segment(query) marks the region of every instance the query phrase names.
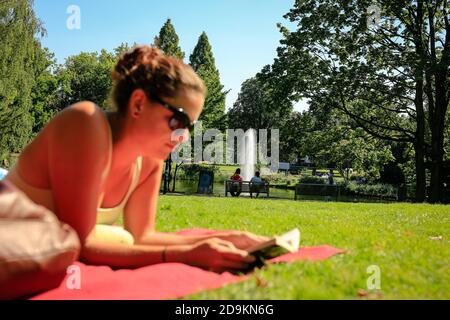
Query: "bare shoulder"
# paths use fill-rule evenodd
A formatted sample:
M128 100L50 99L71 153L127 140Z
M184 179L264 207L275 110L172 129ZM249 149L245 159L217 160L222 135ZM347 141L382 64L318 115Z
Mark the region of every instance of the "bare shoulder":
M59 113L52 121L49 125L53 134L75 134L81 136L97 133L101 138L105 138L105 133L107 135L105 117L104 112L95 103L87 101L82 101L68 107Z
M97 105L92 102L87 101L83 101L70 106L59 113L51 122L48 127L49 142L51 147L52 142L58 152L70 153L69 150L75 150L97 154L98 156L108 154L109 144L109 134L104 112Z
M83 101L74 104L61 111L58 116L64 121L75 121L73 122L81 121L79 122L87 121L86 125L92 124L93 121L101 119L103 116L103 112L95 103L88 101Z

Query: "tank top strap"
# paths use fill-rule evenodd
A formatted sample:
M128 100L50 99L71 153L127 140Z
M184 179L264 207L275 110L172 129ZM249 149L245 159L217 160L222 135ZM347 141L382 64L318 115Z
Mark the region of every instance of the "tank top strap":
M137 186L139 182L139 179L142 167L142 157L140 156L136 158L133 171L132 180L126 195L119 206L123 208L126 204L133 191L134 191Z
M109 143L108 162L103 172L103 180L105 180L106 179L111 167L112 159L113 143L112 130L106 114L105 112L104 114L106 125L108 129Z

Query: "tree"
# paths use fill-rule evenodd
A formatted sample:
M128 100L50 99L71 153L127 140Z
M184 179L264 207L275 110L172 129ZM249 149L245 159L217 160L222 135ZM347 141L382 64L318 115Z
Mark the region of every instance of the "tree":
M272 69L282 80L282 86L287 87L299 97L319 101L318 105L341 110L356 122L361 128L374 137L391 141L412 143L414 147L417 184L416 201L425 200L425 170L424 159L428 152L432 159L431 172L431 202L438 201L442 194L442 179L438 177L442 163L445 116L450 96L448 73L450 60L450 31L447 2L426 0L378 1L350 0L328 1L297 0L293 8L285 17L298 24L298 29L292 32L280 25L280 29L284 36ZM381 18L378 25L370 25L372 17L370 10L379 10ZM431 144L426 141L427 129L431 131ZM371 3L378 6L370 8Z
M302 148L302 156L311 156L315 164L321 167L327 167L334 164L344 178L347 179L346 169L349 165L361 175L364 175L372 181L378 180L380 177L385 165L394 159L390 146L383 141L372 136L356 125L354 121L347 116L341 114L336 109L330 113L326 119L320 117L316 117L312 111L305 112L302 116L304 118L303 133L297 136L298 143Z
M314 154L308 154L309 150L308 150L303 138L311 132L313 127L312 121L315 119L310 113L306 111L302 113L295 111L290 114L289 119L280 130L280 141L279 145L280 149L280 161L292 163L296 162L299 158L307 156L311 157Z
M112 85L111 73L117 59L117 55L107 52L106 50L102 50L99 55L97 52L89 53L83 52L77 55L67 58L63 67L59 69L57 74L60 82L60 94L59 109L62 109L74 103L85 100L91 101L106 109L109 103L109 95Z
M215 59L212 52L212 48L210 44L206 33L202 32L194 49L190 57L190 64L195 71L198 71L202 67L208 70L212 70L217 71L215 63Z
M171 21L171 19L168 19L160 30L159 36L154 39L154 45L158 48L162 50L166 55L172 56L182 60L185 55L179 46L179 38Z
M240 128L246 130L250 128L257 129L280 129L285 125L292 111L292 104L285 98L278 99L278 95L275 92L270 81L261 73L247 80L242 84L241 91L238 95L238 99L228 113L229 123L235 128Z
M17 153L28 143L32 135L33 121L30 111L32 104L32 91L35 84L36 71L34 67L36 57L41 49L38 36L43 36L45 31L42 27L33 10L33 2L26 0L6 0L0 2L0 42L2 46L0 53L0 161L9 161L13 158L12 153Z
M166 55L174 57L183 60L185 55L179 46L179 38L176 32L174 27L171 22L171 19L168 19L160 30L158 37L155 37L153 45L158 48L162 50ZM164 174L163 189L164 195L169 189L170 179L171 175L172 163L171 154L166 161Z
M33 127L33 135L39 133L42 129L58 111L58 94L59 84L58 77L54 74L56 67L56 62L53 53L49 52L47 48L38 51L35 67L36 81L31 94L32 100L32 108L29 110L34 120Z
M240 92L236 101L233 106L228 112L229 125L235 129L239 128L245 131L251 128L256 129L269 127L269 123L273 120L270 116L268 117L265 109L266 101L264 89L257 79L255 77L248 79L242 84Z
M117 47L113 50L116 57L118 58L124 53L130 50L131 48L128 43L124 42ZM135 44L134 44L133 47L137 45Z
M204 31L199 38L197 43L190 57L190 63L192 67L203 80L207 89L207 94L204 105L204 109L199 120L202 120L204 128L216 128L220 130L225 130L226 126L225 105L225 100L227 92L223 90L224 88L220 81L220 75L218 70L216 67L212 49L207 36Z

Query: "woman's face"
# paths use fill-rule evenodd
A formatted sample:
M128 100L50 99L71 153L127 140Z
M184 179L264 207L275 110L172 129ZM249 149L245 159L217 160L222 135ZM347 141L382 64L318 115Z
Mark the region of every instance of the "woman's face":
M172 138L179 138L181 133L185 141L188 137L189 133L187 129L183 130L177 130L175 137L173 130L169 126L169 122L174 113L157 102L148 99L143 91L138 89L132 96L130 113L133 118L133 128L135 140L137 141L143 155L162 160L165 160L177 145L180 140L172 141ZM183 89L174 97L159 97L167 104L183 109L189 117L191 122L196 121L200 115L203 108L204 100L204 96L196 91L187 89ZM132 101L135 96L137 97L136 101ZM138 91L142 92L140 95Z

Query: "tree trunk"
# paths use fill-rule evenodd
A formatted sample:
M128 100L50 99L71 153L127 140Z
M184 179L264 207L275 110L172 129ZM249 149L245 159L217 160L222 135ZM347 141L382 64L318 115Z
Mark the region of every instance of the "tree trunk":
M176 164L176 165L173 178L172 187L172 192L175 192L176 182L177 172L180 167L181 167L182 163L178 164Z
M424 159L425 155L425 124L426 120L425 116L423 96L424 92L424 72L425 58L422 38L423 16L423 1L417 1L417 14L415 18L415 36L414 34L415 50L417 61L415 68L415 96L416 118L416 132L414 145L415 153L416 175L416 202L423 202L426 198L426 180Z
M166 194L170 189L171 164L172 162L171 155L168 156L170 157L166 160L164 174L163 194Z
M415 155L416 177L416 202L424 202L426 198L426 186L425 163L424 159L425 157L425 116L423 106L423 77L420 76L416 78L416 97L415 101L417 117L416 122L416 135L414 145Z
M426 197L426 177L425 173L424 154L424 149L423 144L418 142L414 143L415 155L416 177L416 183L415 202L424 202Z
M430 190L429 201L432 203L440 202L442 199L443 193L442 164L442 156L438 154L439 150L432 150L432 158L431 171Z
M419 64L416 71L416 95L415 99L416 113L416 130L414 146L415 154L416 176L416 202L424 202L426 198L426 184L425 165L424 161L425 155L425 116L423 104L423 94L424 90L423 81L423 67Z
M428 7L428 17L430 34L429 41L429 59L426 70L426 91L429 101L429 125L431 132L431 178L430 185L431 185L429 198L430 202L435 203L443 200L444 179L443 174L444 142L445 120L449 101L446 89L447 85L448 69L450 62L450 38L448 22L448 18L445 18L447 33L445 39L445 48L442 53L441 62L437 60L435 41L436 41L435 32L435 14L431 7ZM434 78L434 91L432 84Z
M444 154L444 136L446 112L448 107L446 99L445 88L445 83L446 79L443 79L438 75L435 82L436 86L436 96L435 109L433 115L434 115L433 119L430 119L431 131L431 158L432 162L431 167L431 179L430 202L435 203L443 200L443 170L442 170Z

